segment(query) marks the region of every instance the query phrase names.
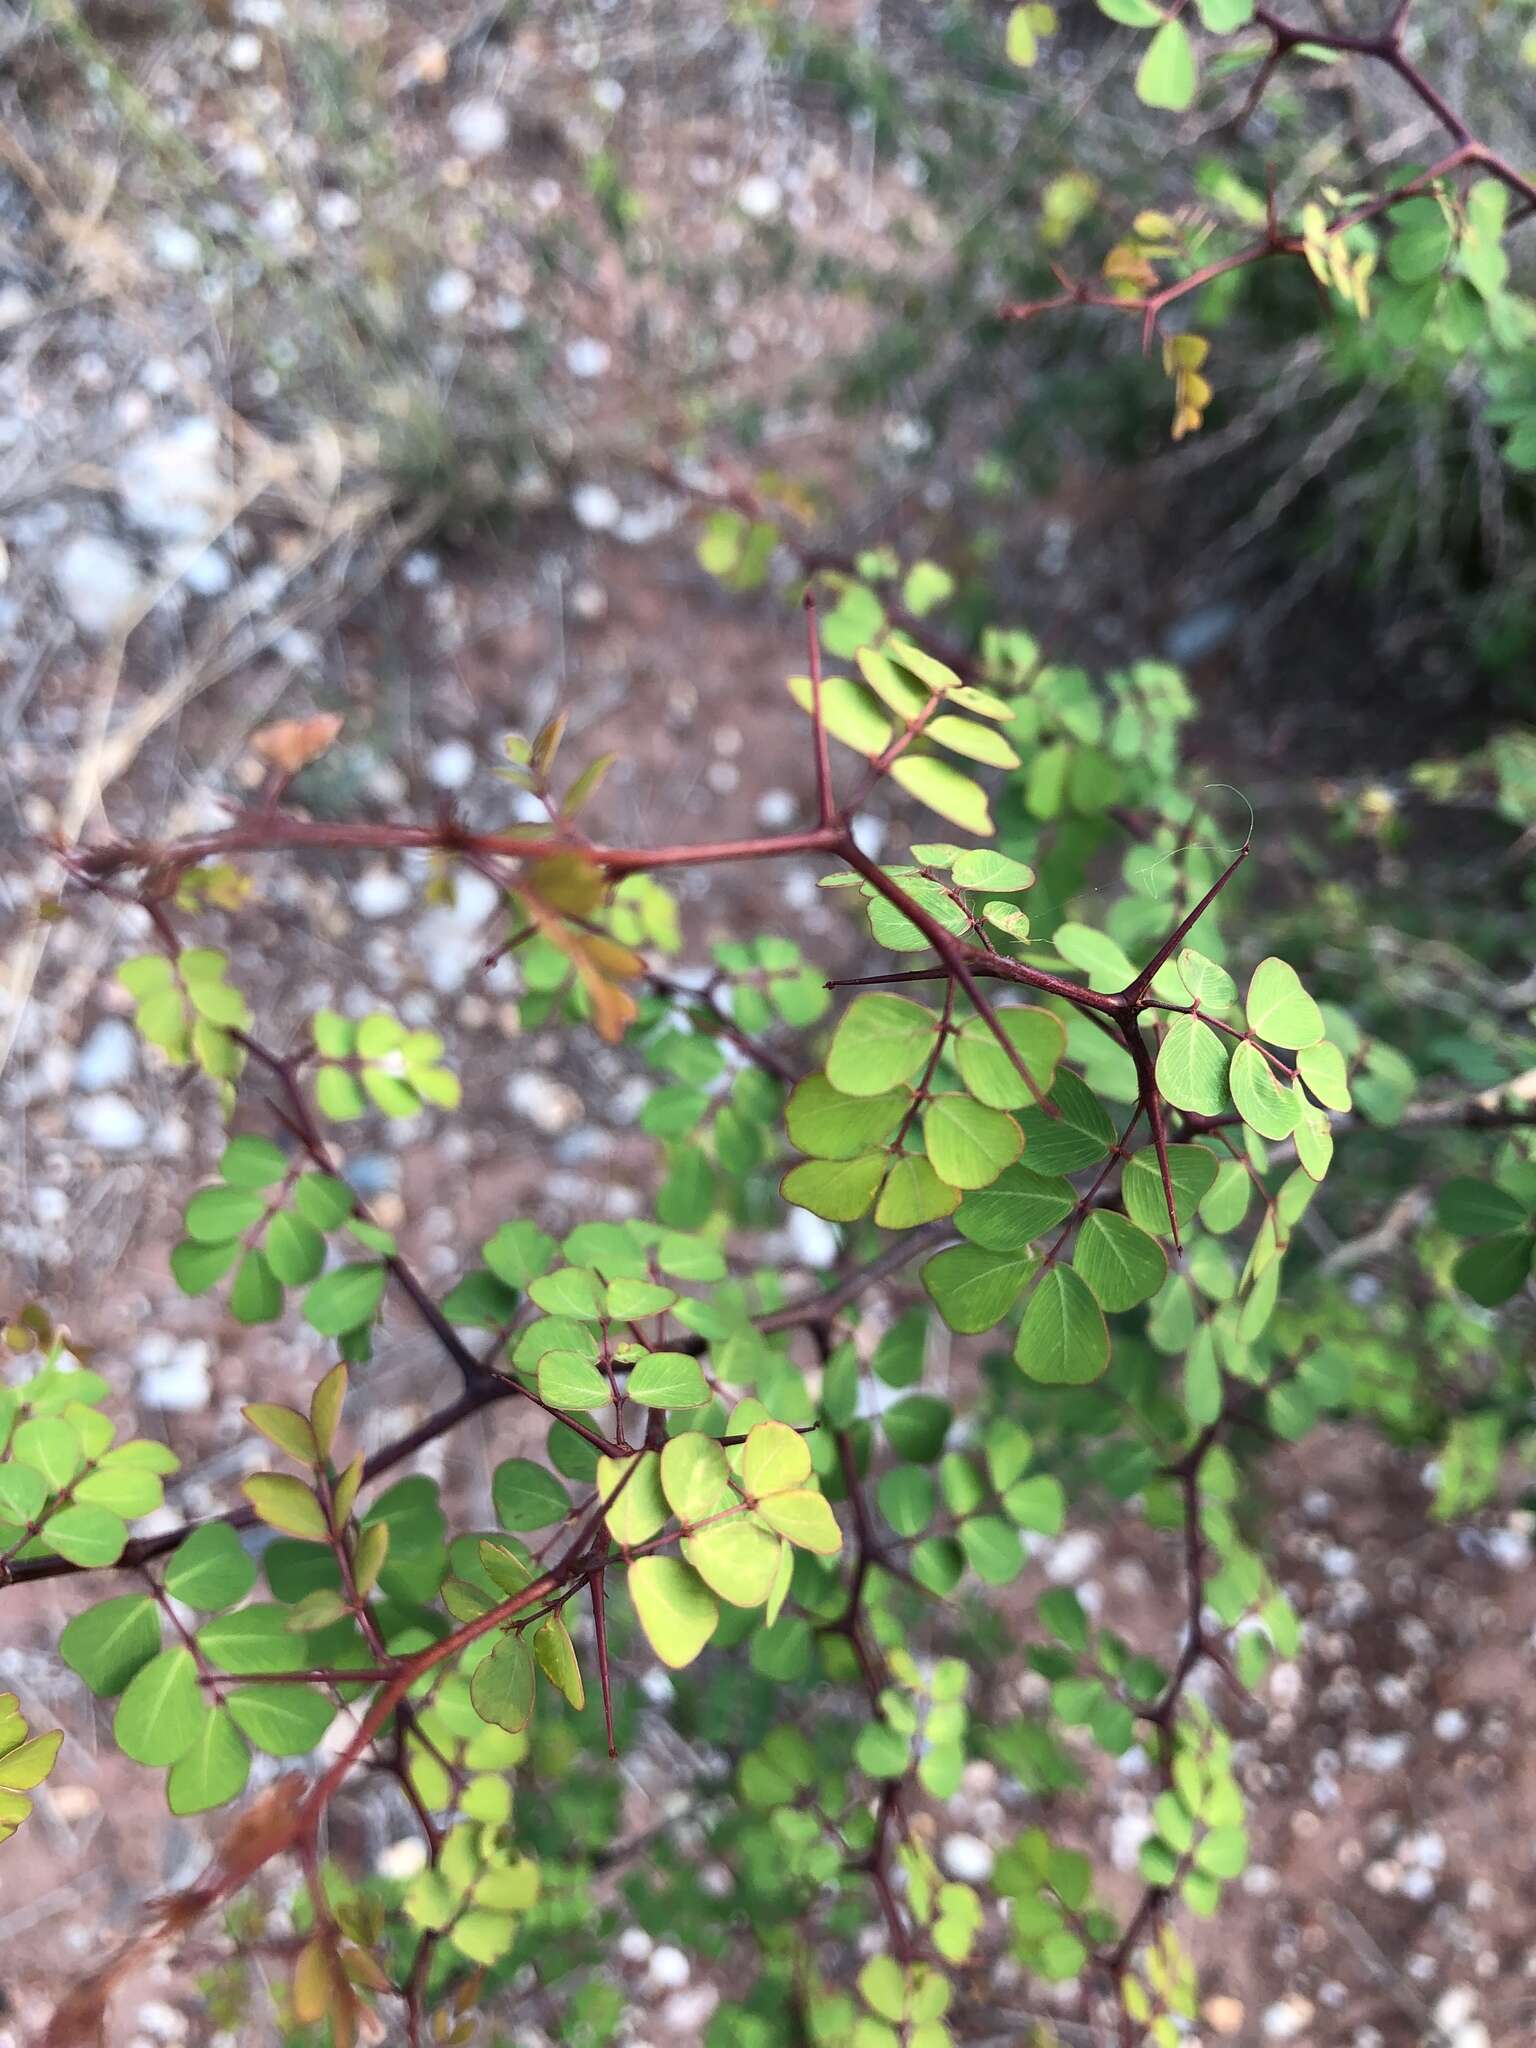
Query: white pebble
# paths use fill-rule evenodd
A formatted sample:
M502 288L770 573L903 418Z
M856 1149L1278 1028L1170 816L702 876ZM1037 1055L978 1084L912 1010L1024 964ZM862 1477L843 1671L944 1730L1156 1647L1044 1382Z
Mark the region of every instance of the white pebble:
M632 1964L643 1963L649 1959L654 1946L652 1937L643 1928L631 1927L624 1930L618 1938L617 1947L621 1959Z
M196 234L180 223L166 220L157 223L152 232L151 249L155 262L163 269L178 273L194 272L202 267L202 246Z
M1070 1584L1084 1578L1096 1562L1102 1547L1100 1538L1091 1531L1080 1531L1069 1534L1053 1545L1046 1563L1049 1576L1057 1583Z
M653 1950L647 1968L647 1982L659 1989L677 1990L688 1984L691 1974L689 1959L682 1950L664 1943Z
M75 1105L71 1116L78 1135L88 1143L103 1151L128 1151L137 1148L145 1139L148 1129L147 1120L122 1094L102 1093Z
M228 558L219 547L210 547L197 554L182 570L182 580L195 595L210 598L225 594L233 583L233 570Z
M590 531L609 531L618 523L622 508L616 495L606 484L586 483L577 487L571 498L572 511L579 524Z
M1310 2001L1296 1994L1292 1995L1268 2008L1263 2016L1263 2027L1266 2038L1278 2041L1289 2041L1297 2038L1308 2025L1313 2015L1313 2008Z
M427 1845L421 1835L411 1835L387 1844L379 1853L375 1861L376 1873L384 1878L399 1880L414 1876L424 1868L427 1860Z
M585 380L597 378L604 374L610 366L612 355L609 345L598 337L577 337L567 344L565 355L567 366L573 376Z
M1352 1738L1347 1747L1347 1757L1350 1764L1384 1776L1400 1769L1406 1760L1410 1749L1410 1738L1405 1731L1380 1736Z
M257 69L261 63L262 47L259 37L247 32L232 37L225 50L225 61L229 68L239 73L248 73Z
M751 219L762 221L772 218L781 208L783 197L782 189L776 180L763 174L753 174L743 182L737 193L737 206Z
M67 1192L62 1188L48 1184L41 1184L32 1189L31 1204L34 1216L38 1222L46 1226L61 1223L69 1213L70 1203Z
M190 1340L176 1345L166 1344L162 1353L158 1347L148 1355L159 1360L139 1372L138 1396L146 1405L183 1413L201 1412L209 1406L211 1395L209 1371L209 1347L200 1340ZM144 1359L146 1348L141 1346L139 1356Z
M329 188L318 196L315 208L317 223L327 231L340 231L356 225L361 217L361 209L357 200L349 193Z
M1467 1716L1460 1709L1448 1708L1440 1711L1434 1716L1433 1731L1438 1739L1445 1742L1456 1742L1462 1740L1469 1732L1470 1724Z
M136 1063L137 1041L133 1030L123 1019L104 1018L89 1035L78 1055L73 1076L75 1086L83 1092L94 1093L119 1087L131 1077Z
M487 157L503 147L508 137L510 124L506 110L493 99L479 97L460 102L449 114L448 127L455 145L464 156L473 159Z
M691 2038L699 2035L711 2017L720 1999L718 1987L705 1983L675 1993L666 1999L656 2015L661 2032L674 2039L681 2037Z
M472 747L463 740L448 740L434 748L428 760L428 774L433 783L440 788L455 790L464 788L474 775L475 757Z
M513 1110L547 1135L557 1135L571 1128L581 1117L583 1110L582 1098L570 1087L536 1070L523 1070L513 1076L506 1086L506 1099Z
M184 2015L172 2005L160 2000L149 2000L138 2007L136 2015L136 2024L157 2040L174 2041L182 2039L188 2031L188 2024Z
M209 535L222 516L229 494L222 459L222 439L214 421L196 416L182 419L162 433L146 436L128 449L118 466L117 488L130 521L144 531L170 540L191 541Z
M946 1872L957 1881L973 1884L983 1883L991 1876L995 1863L995 1854L991 1847L977 1836L958 1832L945 1838L940 1849L940 1859Z
M138 606L145 585L136 561L120 543L108 536L80 532L64 543L53 565L53 576L63 604L79 630L102 637L127 623Z
M449 269L442 272L434 279L427 296L428 309L439 318L455 317L466 309L474 296L475 287L474 280L462 269Z
M352 903L359 916L369 919L380 919L394 915L403 910L412 898L411 886L403 874L386 867L376 866L364 870L353 885L351 892Z
M791 1211L786 1232L794 1259L801 1265L818 1270L830 1266L838 1256L840 1245L839 1235L831 1224L803 1209L796 1208Z

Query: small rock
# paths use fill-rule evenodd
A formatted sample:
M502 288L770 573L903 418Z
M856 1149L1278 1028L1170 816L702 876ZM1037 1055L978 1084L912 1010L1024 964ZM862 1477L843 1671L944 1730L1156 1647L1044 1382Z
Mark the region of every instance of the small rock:
M579 524L590 531L607 531L616 527L623 509L616 494L606 485L588 482L578 486L572 494L571 509Z
M1436 1713L1433 1723L1433 1731L1437 1739L1446 1742L1456 1742L1465 1738L1471 1728L1468 1718L1460 1709L1448 1708Z
M590 380L602 376L610 367L612 355L609 345L598 337L582 336L568 342L565 352L566 364L572 375L583 380Z
M813 1269L822 1269L831 1265L839 1255L840 1243L838 1234L831 1224L803 1209L796 1208L791 1211L786 1232L794 1259L800 1264Z
M182 2040L188 2031L188 2020L178 2009L162 2000L149 2000L139 2006L136 2015L136 2024L155 2039L166 2042Z
M243 32L232 37L225 48L224 61L230 69L240 73L249 73L259 69L262 57L262 45L259 37L249 32Z
M946 1872L957 1881L972 1884L984 1883L992 1874L996 1859L992 1848L977 1836L963 1833L946 1836L940 1850L940 1859Z
M527 314L526 306L522 300L510 293L503 293L498 295L493 305L491 317L496 328L502 333L516 333L526 325Z
M1298 1994L1292 1994L1265 2010L1262 2023L1265 2038L1277 2041L1288 2041L1296 2039L1311 2021L1314 2009L1311 2002Z
M102 1093L73 1106L72 1119L75 1131L88 1143L103 1151L132 1151L144 1142L148 1130L147 1119L122 1094Z
M82 1820L98 1811L101 1803L99 1794L92 1788L84 1785L56 1785L50 1782L44 1796L51 1812L58 1818L70 1823Z
M1116 1814L1111 1824L1110 1843L1110 1860L1116 1869L1128 1873L1136 1870L1143 1845L1154 1831L1150 1817L1143 1811L1123 1811Z
M1390 1774L1400 1769L1406 1761L1411 1744L1409 1735L1404 1731L1373 1737L1359 1737L1350 1741L1347 1750L1348 1761L1355 1766L1382 1775Z
M652 1937L643 1928L631 1927L624 1930L618 1938L617 1947L621 1959L632 1964L644 1963L650 1958L654 1945Z
M1217 1995L1207 1999L1202 2008L1202 2016L1216 2034L1224 2036L1233 2036L1240 2033L1245 2017L1245 2006L1240 1999L1227 1995Z
M448 115L448 127L455 146L465 156L473 160L489 156L503 147L508 137L510 125L507 111L497 101L484 97L478 97L459 102Z
M1521 1528L1504 1528L1489 1532L1487 1543L1488 1553L1494 1562L1509 1571L1522 1571L1531 1563L1532 1545L1529 1535Z
M1102 1547L1100 1538L1090 1530L1069 1533L1053 1545L1045 1567L1055 1583L1072 1584L1084 1578L1096 1562Z
M738 191L736 204L752 220L764 221L773 217L781 209L783 198L782 188L774 178L761 174L755 174L745 179Z
M198 1339L176 1344L163 1340L153 1346L141 1346L138 1356L142 1362L138 1383L138 1396L146 1405L180 1413L197 1413L210 1405L209 1346Z
M67 1193L63 1188L47 1184L39 1184L32 1190L31 1205L35 1219L44 1226L58 1225L68 1216L71 1204Z
M688 1984L691 1974L689 1959L683 1951L671 1945L664 1944L655 1948L650 1957L646 1973L648 1983L659 1989L677 1990Z
M329 231L341 231L356 225L362 216L359 202L350 194L330 188L319 195L315 209L318 225Z
M445 995L460 988L488 951L487 922L502 902L501 893L490 879L473 871L463 871L455 879L453 904L433 906L412 927L411 942L433 987Z
M388 1154L358 1154L348 1162L345 1174L348 1183L363 1200L373 1202L386 1191L393 1190L398 1178L398 1164Z
M209 534L218 522L228 494L221 462L222 446L218 426L210 419L195 416L182 419L165 432L143 438L128 449L118 466L117 487L128 518L143 531L172 540L193 540Z
M468 273L460 269L450 269L442 272L435 278L427 294L428 309L438 318L451 318L461 314L470 304L475 292L475 283Z
M89 1035L77 1058L73 1077L75 1086L83 1092L94 1093L119 1087L129 1080L136 1064L137 1044L134 1030L122 1019L113 1017L102 1020Z
M457 790L466 786L474 775L475 757L473 749L463 740L450 740L442 743L433 749L427 764L427 772L432 782L442 789Z
M420 1835L411 1835L387 1844L379 1853L375 1861L376 1872L387 1879L398 1880L414 1876L424 1868L427 1860L427 1844Z
M203 255L202 246L196 234L178 222L166 220L156 224L151 234L151 251L157 266L172 272L185 274L197 271L202 267Z
M229 559L219 547L210 547L195 556L182 570L182 581L196 595L207 598L223 595L230 589L233 581L233 570Z
M36 299L26 286L15 279L0 286L0 331L23 325L32 317L36 309Z
M66 610L80 630L102 637L127 623L139 604L145 584L135 559L119 542L105 535L80 532L65 542L53 566L53 577Z
M506 1099L512 1110L549 1136L557 1135L569 1129L579 1121L585 1108L580 1097L572 1088L536 1070L525 1070L511 1077L506 1088Z
M375 866L364 870L352 886L351 897L353 906L359 916L372 920L385 918L400 913L412 899L411 885L403 874L387 867Z
M705 1983L675 1993L666 1999L657 2013L658 2026L664 2034L673 2038L697 2036L708 2022L720 2000L720 1993L716 1986Z
M1452 1985L1437 2000L1434 2010L1434 2019L1437 2027L1446 2033L1453 2034L1471 2019L1476 2009L1477 1999L1475 1991L1467 1985Z

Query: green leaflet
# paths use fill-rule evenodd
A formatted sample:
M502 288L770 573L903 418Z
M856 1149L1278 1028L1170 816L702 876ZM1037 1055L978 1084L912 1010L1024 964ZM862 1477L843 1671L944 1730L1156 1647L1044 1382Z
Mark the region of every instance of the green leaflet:
M1167 1277L1167 1259L1158 1241L1125 1217L1110 1211L1095 1211L1081 1225L1074 1252L1074 1268L1089 1287L1102 1310L1124 1311L1153 1296Z
M784 1199L830 1221L849 1222L865 1214L886 1174L888 1160L882 1152L871 1152L853 1159L813 1159L789 1169L779 1185Z
M1176 1016L1158 1052L1155 1070L1159 1091L1176 1108L1207 1115L1218 1115L1228 1108L1229 1042L1196 1016Z
M839 1092L822 1074L814 1074L799 1082L791 1094L785 1111L789 1139L801 1150L817 1160L849 1160L872 1148L878 1148L894 1133L911 1099L903 1089L864 1098Z
M1148 106L1179 112L1186 110L1193 103L1198 82L1195 52L1188 31L1179 19L1164 20L1151 39L1136 71L1135 88L1138 98Z
M956 1227L972 1243L988 1251L997 1253L1020 1252L1057 1226L1071 1213L1076 1197L1070 1182L1060 1177L1046 1177L1025 1166L1007 1168L988 1188L966 1195L955 1215Z
M914 1076L930 1055L939 1020L926 1007L899 996L878 994L859 997L849 1007L838 1024L828 1056L826 1072L829 1083L844 1094L860 1097L879 1096Z
M645 1635L657 1657L670 1668L682 1668L694 1661L714 1633L719 1623L719 1608L713 1595L693 1567L673 1557L656 1556L639 1559L630 1565L628 1575L629 1593Z
M1024 1140L1016 1121L1002 1111L991 1109L963 1094L941 1094L930 1099L923 1112L921 1122L927 1158L935 1173L948 1185L962 1189L978 1189L988 1185L1019 1156Z
M940 1253L922 1268L921 1281L949 1327L957 1332L977 1333L994 1327L1007 1314L1032 1268L1032 1261L966 1244Z
M995 1109L1012 1110L1035 1101L1037 1096L999 1043L985 1018L971 1018L953 1040L953 1052L964 1086L977 1101ZM1052 1012L1034 1006L1014 1005L999 1008L994 1014L1042 1096L1050 1093L1059 1063L1066 1049L1066 1028Z
M1273 956L1261 961L1250 979L1244 1006L1250 1030L1269 1043L1290 1049L1312 1045L1323 1037L1323 1019L1315 1001L1305 992L1293 967Z
M1083 1279L1073 1270L1057 1265L1042 1275L1029 1297L1015 1345L1014 1358L1027 1377L1050 1385L1082 1385L1102 1375L1109 1362L1110 1344L1103 1313Z
M1295 1128L1301 1105L1294 1083L1282 1084L1273 1071L1267 1058L1254 1043L1245 1041L1237 1046L1231 1061L1229 1083L1234 1104L1244 1121L1262 1137L1277 1140L1288 1136Z
M927 1158L903 1157L891 1165L874 1212L874 1222L881 1227L894 1230L905 1229L950 1214L959 1204L961 1197L959 1188L941 1179Z

